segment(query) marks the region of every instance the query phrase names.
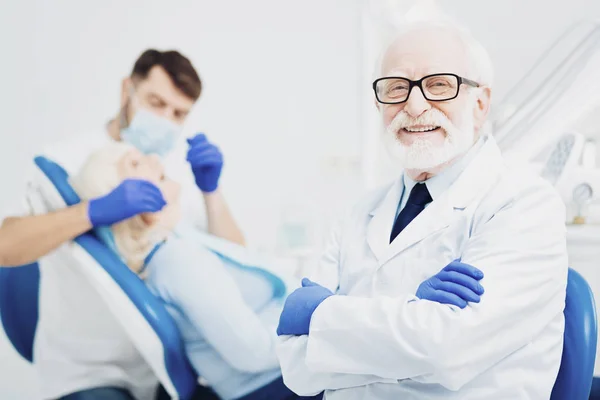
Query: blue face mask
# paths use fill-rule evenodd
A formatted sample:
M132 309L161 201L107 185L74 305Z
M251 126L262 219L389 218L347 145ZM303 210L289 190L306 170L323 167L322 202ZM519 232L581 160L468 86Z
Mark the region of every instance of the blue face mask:
M122 140L134 146L144 154L156 154L162 157L168 153L173 147L177 139L181 132L182 128L178 125L145 109L139 109L135 114L129 125L121 130L121 136Z

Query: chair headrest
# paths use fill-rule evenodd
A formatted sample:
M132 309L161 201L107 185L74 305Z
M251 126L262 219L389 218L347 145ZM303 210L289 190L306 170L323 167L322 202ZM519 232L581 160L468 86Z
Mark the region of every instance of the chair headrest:
M68 180L69 177L67 172L59 165L52 161L42 156L38 156L34 158L34 162L47 177L55 187L65 202L67 206L72 206L81 202L81 199L69 183Z
M33 159L35 163L51 182L59 193L67 206L72 206L81 202L81 199L69 182L69 175L61 166L45 157L41 156L38 156ZM119 255L116 245L115 240L110 227L104 226L99 227L95 227L93 231L97 238L101 240L111 251L117 255Z

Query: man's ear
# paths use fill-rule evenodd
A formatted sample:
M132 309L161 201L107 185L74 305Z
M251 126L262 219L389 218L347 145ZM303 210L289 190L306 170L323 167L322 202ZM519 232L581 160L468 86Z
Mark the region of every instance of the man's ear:
M120 102L121 100L121 109L126 106L129 100L131 95L131 91L133 87L133 82L131 78L127 77L122 80L121 91Z
M474 110L474 126L476 131L478 131L482 128L484 124L487 119L490 109L491 101L491 89L488 87L484 87L479 89L479 93L477 95L477 101Z

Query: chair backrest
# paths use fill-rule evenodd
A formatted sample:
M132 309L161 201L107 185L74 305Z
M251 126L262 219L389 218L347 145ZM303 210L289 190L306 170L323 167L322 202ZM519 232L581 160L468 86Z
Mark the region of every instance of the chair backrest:
M565 320L564 343L562 358L559 373L552 392L551 400L588 400L593 378L597 341L597 319L593 294L586 280L573 269L569 269L565 311Z
M94 232L88 232L74 239L75 245L72 250L73 257L87 277L95 282L99 294L130 336L140 351L148 361L161 382L172 397L183 399L190 398L197 385L197 377L187 358L184 346L175 323L161 301L150 292L142 280L129 269L115 253L104 245ZM38 316L39 267L35 264L30 266L14 268L0 268L0 313L5 330L14 347L25 358L32 362L33 342ZM51 183L62 199L63 205L74 205L80 202L80 198L68 182L68 174L61 166L44 157L35 157L35 163Z
M5 332L17 352L29 362L33 362L33 346L38 320L39 293L40 275L39 267L37 263L27 265L15 268L0 268L0 317Z
M38 262L14 268L0 268L0 318L6 334L16 351L29 362L33 362L33 345L38 322L39 308L40 271ZM64 169L57 164L43 157L36 157L35 163L53 183L58 183L55 187L66 205L73 205L80 202L80 198L71 186L60 182L67 182L68 175Z

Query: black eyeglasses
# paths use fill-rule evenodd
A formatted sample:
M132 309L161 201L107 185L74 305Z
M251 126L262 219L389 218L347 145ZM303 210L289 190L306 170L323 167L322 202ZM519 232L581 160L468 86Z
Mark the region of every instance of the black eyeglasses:
M473 87L477 87L481 86L477 82L449 73L439 73L426 76L416 81L401 77L383 77L378 79L373 82L373 89L378 102L385 104L398 104L407 101L414 86L419 87L425 98L430 101L445 101L455 99L458 95L461 84L466 84Z

